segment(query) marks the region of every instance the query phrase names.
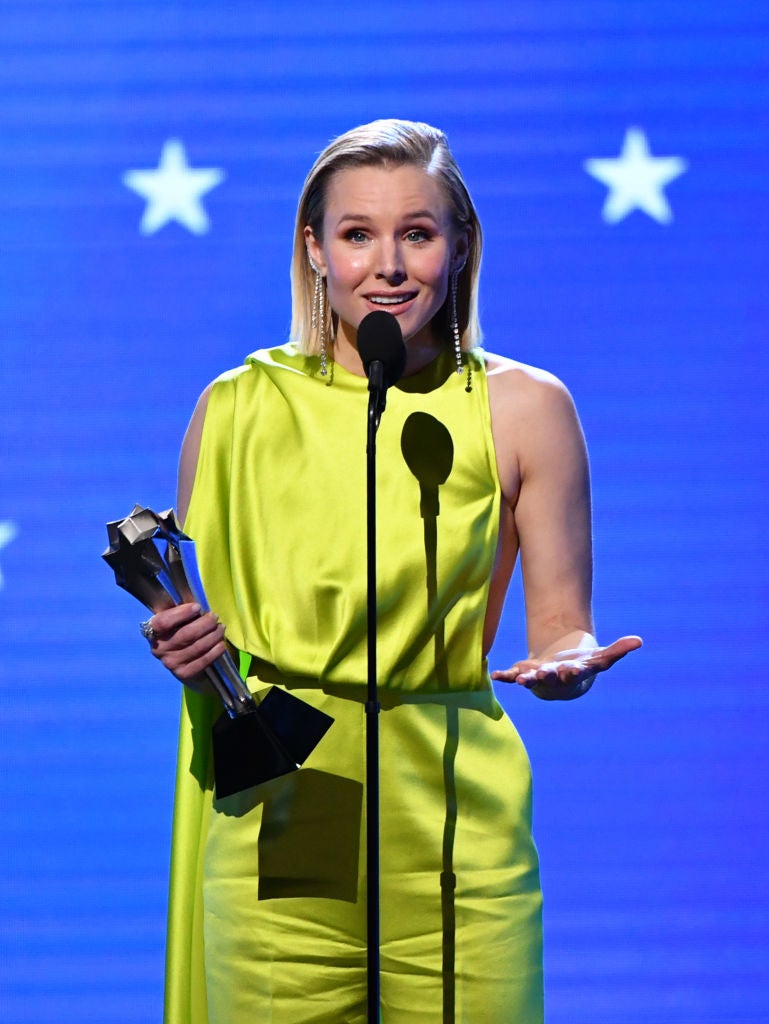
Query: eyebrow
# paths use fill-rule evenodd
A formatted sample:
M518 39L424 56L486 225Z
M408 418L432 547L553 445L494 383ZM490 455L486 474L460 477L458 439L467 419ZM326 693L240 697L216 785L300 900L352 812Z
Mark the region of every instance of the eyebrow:
M420 210L409 212L403 219L409 221L409 220L428 219L438 225L438 220L430 210ZM352 221L370 223L372 219L370 216L364 214L346 213L339 219L338 224L341 224L347 221Z

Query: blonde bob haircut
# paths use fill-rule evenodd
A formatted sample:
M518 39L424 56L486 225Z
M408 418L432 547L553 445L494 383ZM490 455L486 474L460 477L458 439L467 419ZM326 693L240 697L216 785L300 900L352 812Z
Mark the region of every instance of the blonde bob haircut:
M469 350L480 344L482 334L478 317L478 286L482 245L481 225L470 195L443 132L425 123L394 119L382 119L352 129L333 140L321 153L306 178L298 204L291 271L292 301L291 339L302 354L318 355L321 350L320 326L312 327L312 312L315 287L315 273L310 265L304 234L305 227L309 225L317 239L322 239L326 192L331 177L338 171L356 167L416 165L433 175L443 189L456 230L471 229L468 256L457 280L457 315L462 349ZM433 319L436 333L449 344L453 343L450 329L450 290L446 301ZM329 304L325 287L323 287L324 314L322 318L327 344L333 341L337 319Z

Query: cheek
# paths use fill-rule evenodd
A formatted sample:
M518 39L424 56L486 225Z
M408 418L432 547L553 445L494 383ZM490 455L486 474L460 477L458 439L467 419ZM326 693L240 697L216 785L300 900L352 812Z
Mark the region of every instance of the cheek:
M439 305L445 300L449 287L449 267L446 259L433 259L423 265L422 272L422 279L424 283L429 284Z
M328 285L347 286L354 286L367 272L367 260L363 254L347 253L342 259L330 254L327 265Z
M436 291L447 288L449 276L449 261L445 252L432 251L421 255L416 262L414 270L424 282L432 284Z

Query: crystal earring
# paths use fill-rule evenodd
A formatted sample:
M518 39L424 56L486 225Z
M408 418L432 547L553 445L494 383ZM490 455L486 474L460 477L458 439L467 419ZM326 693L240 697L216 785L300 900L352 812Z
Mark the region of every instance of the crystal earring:
M309 256L310 265L315 275L311 323L313 331L318 331L320 339L320 374L325 377L327 373L327 359L325 325L325 298L323 292L323 278L319 269Z
M462 268L460 267L453 272L451 276L451 305L450 328L453 339L453 343L457 366L457 372L460 376L463 371L462 360L461 341L458 321L457 308L457 300L458 278Z

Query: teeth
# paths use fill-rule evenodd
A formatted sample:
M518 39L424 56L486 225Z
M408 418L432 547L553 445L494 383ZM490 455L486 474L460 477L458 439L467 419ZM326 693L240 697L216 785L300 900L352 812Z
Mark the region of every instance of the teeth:
M373 302L377 304L390 305L401 304L407 301L409 301L412 296L369 296L369 301Z

